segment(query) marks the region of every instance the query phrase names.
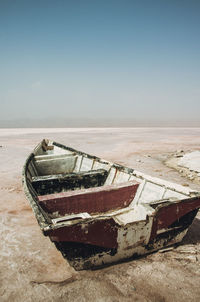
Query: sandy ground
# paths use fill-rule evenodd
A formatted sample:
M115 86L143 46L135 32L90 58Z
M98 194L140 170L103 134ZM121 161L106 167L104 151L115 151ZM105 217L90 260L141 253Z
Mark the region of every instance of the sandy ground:
M44 237L41 232L23 192L21 182L21 175L22 167L27 156L41 139L48 138L87 152L128 166L152 175L173 181L199 190L199 185L163 163L166 159L179 150L189 151L198 150L200 146L200 128L189 129L177 128L142 128L90 129L0 129L0 236L1 240L0 253L0 301L71 301L160 301L200 301L200 295L199 279L200 275L200 215L197 216L182 243L179 247L163 253L158 252L139 259L111 266L100 270L75 272L56 250L48 238Z

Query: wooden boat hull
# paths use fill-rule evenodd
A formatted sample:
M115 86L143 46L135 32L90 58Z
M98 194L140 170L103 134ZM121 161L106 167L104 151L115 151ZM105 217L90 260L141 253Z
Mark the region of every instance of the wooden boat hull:
M187 200L183 203L175 204L169 204L159 208L153 217L149 216L146 221L140 221L122 226L117 223L114 219L103 219L88 223L56 229L57 230L48 231L45 235L49 236L51 240L75 269L78 270L99 267L106 264L117 262L127 259L136 257L153 252L160 249L180 242L187 232L188 228L192 223L197 213L200 206L200 199L196 198L192 200Z
M132 169L120 166L62 145L53 142L45 144L45 151L41 142L27 160L23 172L23 180L25 193L32 207L39 224L45 236L47 235L73 267L77 270L92 268L121 261L143 255L180 242L185 235L200 207L200 193L187 188L145 175ZM67 175L62 173L69 169ZM58 160L58 168L55 164Z

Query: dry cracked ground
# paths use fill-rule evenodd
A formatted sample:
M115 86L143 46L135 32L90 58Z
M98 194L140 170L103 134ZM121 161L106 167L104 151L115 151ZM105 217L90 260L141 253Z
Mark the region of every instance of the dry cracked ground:
M56 250L48 238L44 237L41 232L23 192L21 181L21 170L27 156L41 139L48 138L101 157L129 166L146 173L191 187L198 190L200 185L194 182L174 169L165 165L164 161L179 150L186 152L199 150L200 144L200 129L194 128L142 128L96 129L0 129L0 236L1 240L0 251L0 301L24 301L28 302L37 301L68 301L72 302L91 301L148 301L169 302L200 301L200 214L194 221L182 243L177 247L165 252L158 252L139 259L118 264L94 271L87 271L75 272Z

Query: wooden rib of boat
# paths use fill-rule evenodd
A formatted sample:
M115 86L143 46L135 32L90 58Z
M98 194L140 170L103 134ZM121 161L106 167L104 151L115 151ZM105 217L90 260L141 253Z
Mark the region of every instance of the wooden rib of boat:
M73 149L52 141L43 140L34 150L27 159L23 171L23 180L24 190L43 233L50 238L63 255L76 270L92 268L149 253L181 241L200 208L200 193L183 186L149 176L134 170Z

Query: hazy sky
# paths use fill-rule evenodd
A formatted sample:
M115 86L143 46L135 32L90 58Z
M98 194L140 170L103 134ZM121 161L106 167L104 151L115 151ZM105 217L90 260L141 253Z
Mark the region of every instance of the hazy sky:
M58 116L65 117L97 117L146 118L199 119L200 113L200 0L160 0L156 1L110 0L88 1L68 0L0 0L0 119L12 119L24 117L29 118Z

